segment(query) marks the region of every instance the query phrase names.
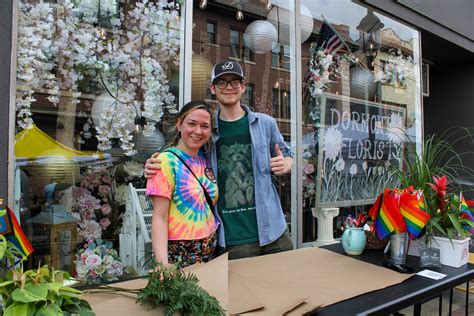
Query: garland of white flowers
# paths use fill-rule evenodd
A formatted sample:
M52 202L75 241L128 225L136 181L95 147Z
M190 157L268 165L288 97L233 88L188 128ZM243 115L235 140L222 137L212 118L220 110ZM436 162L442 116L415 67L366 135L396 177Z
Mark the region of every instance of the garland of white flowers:
M36 90L47 89L48 96L48 100L54 104L59 102L58 96L59 92L55 77L51 72L54 66L52 60L54 53L54 48L52 44L54 28L54 14L52 5L47 3L40 3L33 5L26 3L20 3L18 37L17 62L17 81L16 104L18 121L18 125L24 129L31 128L33 123L31 116L31 104L36 100L33 95Z
M175 97L170 93L167 75L169 62L179 63L180 31L178 5L164 0L153 2L145 0L137 4L128 12L126 18L122 13L118 17L116 0L100 0L100 14L98 10L98 0L60 0L57 4L41 3L32 4L20 2L18 46L17 101L18 123L21 128L30 128L33 123L31 116L31 105L35 100L33 96L34 92L47 92L49 101L56 105L61 101L59 91L68 91L68 102L79 103L79 82L86 77L103 84L104 88L117 102L95 124L96 136L99 141L98 150L106 150L112 147L112 139L116 138L120 140L121 147L127 155L135 154L131 131L125 127L135 116L114 111L119 102L135 109L137 116L140 111L147 121L144 130L144 135L150 135L155 129L155 125L161 121L164 109L170 113L176 113ZM89 131L92 120L88 119L83 129L84 135L91 136ZM107 37L100 20L106 20L111 28L107 29ZM53 68L57 68L56 75L51 73Z

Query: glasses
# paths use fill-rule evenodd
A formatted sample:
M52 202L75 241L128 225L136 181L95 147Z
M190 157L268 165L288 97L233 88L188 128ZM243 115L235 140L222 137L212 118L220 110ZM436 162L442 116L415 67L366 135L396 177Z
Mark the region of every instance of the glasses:
M230 82L231 87L235 89L240 88L242 84L242 81L239 79L234 79L229 81L225 80L219 80L214 84L220 89L226 89Z

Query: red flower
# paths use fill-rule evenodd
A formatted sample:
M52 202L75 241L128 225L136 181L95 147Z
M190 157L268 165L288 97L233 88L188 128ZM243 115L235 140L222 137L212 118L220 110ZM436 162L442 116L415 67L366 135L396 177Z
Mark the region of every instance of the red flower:
M429 183L429 184L433 190L437 193L440 206L440 209L443 210L445 206L446 202L446 187L448 183L447 177L444 174L442 177L438 178L434 176L433 177L435 184L433 184Z

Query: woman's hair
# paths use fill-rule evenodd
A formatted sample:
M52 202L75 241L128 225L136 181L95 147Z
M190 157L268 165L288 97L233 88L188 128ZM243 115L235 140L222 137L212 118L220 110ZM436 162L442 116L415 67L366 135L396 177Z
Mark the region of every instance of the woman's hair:
M182 107L178 114L176 118L176 123L170 131L175 134L175 136L170 143L168 147L175 146L177 145L181 137L180 133L177 129L176 124L181 121L182 122L188 114L198 109L202 109L209 113L210 117L211 129L212 130L214 123L212 109L210 105L206 101L202 100L195 100L187 103ZM210 139L206 145L209 149L210 143Z

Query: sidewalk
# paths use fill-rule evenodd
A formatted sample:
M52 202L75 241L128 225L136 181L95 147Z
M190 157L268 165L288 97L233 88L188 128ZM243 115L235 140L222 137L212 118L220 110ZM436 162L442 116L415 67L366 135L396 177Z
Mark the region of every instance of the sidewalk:
M449 315L449 297L450 291L443 292L442 307L442 313L440 314L438 313L439 307L439 299L435 298L423 304L421 308L421 316L444 315ZM466 315L465 313L466 291L465 293L466 284L464 284L459 286L453 290L453 295L452 316L459 316ZM469 283L470 287L469 299L468 306L468 315L474 315L474 280ZM398 315L413 315L413 307L409 307L404 309L400 311Z

